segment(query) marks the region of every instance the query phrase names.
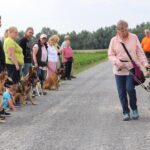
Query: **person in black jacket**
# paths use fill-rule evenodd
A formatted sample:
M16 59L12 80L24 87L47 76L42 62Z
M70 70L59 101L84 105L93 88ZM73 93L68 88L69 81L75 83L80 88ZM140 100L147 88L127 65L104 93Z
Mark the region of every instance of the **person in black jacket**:
M21 75L26 76L29 71L29 69L32 65L32 49L31 38L33 37L34 31L32 27L28 27L25 32L25 34L23 38L19 41L19 45L21 46L23 50L24 60L24 64L21 69Z
M48 56L48 52L47 47L48 49L47 42L47 35L45 34L41 34L40 36L40 40L39 38L38 43L33 46L33 63L35 67L36 69L37 67L37 72L39 79L41 83L42 88L43 90L43 84L46 78L47 70ZM44 95L47 93L43 92Z
M5 70L5 56L3 48L3 44L1 40L0 43L0 73ZM1 15L0 17L0 28L1 26Z

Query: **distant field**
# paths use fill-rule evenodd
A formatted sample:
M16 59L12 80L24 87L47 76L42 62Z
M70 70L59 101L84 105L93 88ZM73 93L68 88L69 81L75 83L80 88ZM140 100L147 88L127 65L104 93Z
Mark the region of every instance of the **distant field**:
M107 53L106 49L105 51L102 51L98 50L100 51L95 50L97 51L93 50L89 51L89 49L87 52L87 49L85 53L85 51L83 52L80 51L80 52L75 51L74 54L74 62L73 69L75 74L76 74L95 65L107 59Z
M99 52L103 51L107 51L107 49L96 49L92 50L74 50L75 52L88 53Z

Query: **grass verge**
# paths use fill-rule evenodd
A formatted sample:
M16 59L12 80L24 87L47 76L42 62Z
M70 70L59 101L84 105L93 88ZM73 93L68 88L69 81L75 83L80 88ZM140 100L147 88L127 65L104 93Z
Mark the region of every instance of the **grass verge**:
M73 66L73 74L77 74L94 66L98 64L107 60L107 51L103 51L101 52L86 53L84 52L85 53L78 52L80 53L76 52L74 54L74 61L75 59Z

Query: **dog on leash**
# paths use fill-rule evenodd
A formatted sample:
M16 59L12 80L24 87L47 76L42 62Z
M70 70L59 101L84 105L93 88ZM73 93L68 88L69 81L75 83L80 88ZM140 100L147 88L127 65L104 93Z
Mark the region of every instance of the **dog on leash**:
M13 96L14 101L15 101L19 100L24 106L27 102L28 101L30 101L32 105L35 105L35 101L34 103L32 96L31 85L30 81L29 76L26 76L22 78L18 84L14 85Z
M42 87L46 90L58 90L59 86L60 77L59 76L59 71L55 71L57 72L52 72L52 73L44 82L44 86Z
M38 96L42 96L41 95L43 96L43 90L40 82L38 78L37 72L37 68L33 67L31 69L30 67L29 73L29 77L32 89L32 93L33 92L37 93Z

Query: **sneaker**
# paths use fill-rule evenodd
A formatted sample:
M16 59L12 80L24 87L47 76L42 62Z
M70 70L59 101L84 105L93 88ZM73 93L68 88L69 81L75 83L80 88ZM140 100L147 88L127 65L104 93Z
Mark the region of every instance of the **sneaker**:
M131 115L132 119L136 120L139 119L139 115L138 110L132 110L132 114Z
M1 116L10 116L12 114L7 112L3 109L4 110L0 111Z
M124 113L126 114L123 114L123 121L129 121L130 119L130 115L128 113Z

